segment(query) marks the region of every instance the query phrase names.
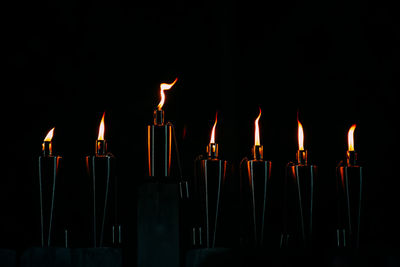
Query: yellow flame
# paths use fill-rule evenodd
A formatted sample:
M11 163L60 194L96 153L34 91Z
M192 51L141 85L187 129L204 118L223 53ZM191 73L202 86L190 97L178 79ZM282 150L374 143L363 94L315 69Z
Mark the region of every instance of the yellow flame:
M261 109L260 107L260 111L258 116L255 121L255 146L260 146L260 142L259 125L259 120L261 116Z
M52 140L55 127L53 127L47 134L44 140L45 141L51 142L50 141Z
M210 144L213 143L215 143L215 132L217 121L217 114L219 113L216 113L215 123L214 123L211 134Z
M298 119L298 140L299 150L304 150L304 134L302 125Z
M160 110L161 110L163 106L165 101L165 97L164 90L168 90L177 82L178 78L176 78L173 83L169 84L165 83L161 83L160 86L160 91L161 99L157 107L159 111Z
M356 124L353 124L350 128L348 132L348 151L354 151L354 133L356 126Z
M97 140L104 140L105 124L104 122L105 112L104 112L100 123L98 136Z

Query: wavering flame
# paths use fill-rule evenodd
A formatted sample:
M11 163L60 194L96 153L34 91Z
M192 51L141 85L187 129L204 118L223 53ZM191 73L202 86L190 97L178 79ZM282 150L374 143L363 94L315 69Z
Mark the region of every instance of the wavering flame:
M52 140L55 127L53 127L47 134L44 140L45 141L50 142Z
M356 126L356 124L353 124L350 128L348 132L348 151L354 151L354 133Z
M260 142L259 125L259 120L261 116L261 109L260 107L260 112L258 116L255 121L255 146L260 146Z
M217 113L216 115L215 122L212 129L210 143L211 144L215 143L215 132L217 121Z
M173 83L169 84L165 83L161 83L160 86L160 92L161 98L160 102L157 107L158 110L161 110L163 106L165 101L165 97L164 90L168 90L177 82L178 78L176 78Z
M105 112L104 112L100 123L98 136L97 140L104 140L105 124L104 122Z
M298 140L299 150L304 150L304 136L303 129L302 125L298 119Z

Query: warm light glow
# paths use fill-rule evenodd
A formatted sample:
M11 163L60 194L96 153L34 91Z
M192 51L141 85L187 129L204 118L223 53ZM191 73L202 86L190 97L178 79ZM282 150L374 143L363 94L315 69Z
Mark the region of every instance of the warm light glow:
M261 116L261 109L260 107L260 112L258 116L255 121L255 146L260 146L260 142L259 125L259 120Z
M354 151L354 133L356 126L356 124L355 124L351 126L348 132L348 151Z
M157 107L159 111L160 110L161 110L163 106L165 101L165 97L164 90L168 90L177 82L178 78L176 78L173 83L169 84L165 83L161 83L160 86L160 92L161 98L160 102Z
M104 112L100 123L98 136L97 140L104 140L105 124L104 122L105 112Z
M211 144L215 143L215 132L217 121L217 113L216 115L215 122L212 129L210 143Z
M298 138L299 150L304 150L304 134L302 125L298 119Z
M52 140L53 136L53 134L55 127L53 127L48 133L45 138L44 141L50 142Z

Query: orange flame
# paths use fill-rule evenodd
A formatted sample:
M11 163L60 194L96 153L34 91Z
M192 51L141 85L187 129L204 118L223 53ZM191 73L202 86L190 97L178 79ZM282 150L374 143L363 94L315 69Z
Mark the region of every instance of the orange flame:
M350 128L348 132L348 151L354 151L354 133L356 126L356 124L353 124Z
M105 124L104 122L105 112L104 112L100 123L98 136L97 140L104 140Z
M52 141L54 131L55 127L53 127L47 134L44 140L45 141L49 142Z
M259 125L259 120L261 116L261 108L258 110L260 111L258 116L255 121L255 146L260 146L260 142Z
M157 107L158 110L161 110L163 106L165 101L165 97L164 90L168 90L177 82L178 78L176 78L173 83L169 84L165 83L161 83L160 86L160 91L161 99Z
M298 119L298 140L299 150L304 150L304 134L302 125Z
M215 143L215 132L217 121L217 114L219 113L216 113L215 123L214 123L211 134L210 144Z

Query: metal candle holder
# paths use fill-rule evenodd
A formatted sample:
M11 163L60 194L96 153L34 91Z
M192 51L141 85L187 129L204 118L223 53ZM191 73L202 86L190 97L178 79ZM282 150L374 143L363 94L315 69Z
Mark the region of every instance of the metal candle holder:
M147 127L147 159L148 175L151 177L169 177L171 172L171 155L172 133L172 128L173 128L171 123L164 124L164 110L155 109L154 112L154 124Z
M42 145L42 155L38 157L38 167L39 189L40 202L41 242L41 247L50 247L53 243L55 237L54 228L54 221L56 192L56 188L59 165L61 157L59 156L54 156L52 152L52 141L44 141Z
M160 106L154 112L154 121L152 125L148 125L147 130L147 161L148 173L145 179L140 179L137 189L137 211L136 216L137 242L136 246L137 250L137 266L142 267L163 266L167 264L170 266L181 266L184 259L183 249L187 243L187 227L183 217L188 213L186 209L189 196L188 193L188 183L184 181L180 161L178 147L173 125L170 123L164 124L164 112ZM176 164L178 168L179 176L171 175L172 159L172 142L175 147Z
M290 162L286 167L285 184L285 199L284 203L285 207L284 224L285 232L281 237L281 247L311 247L313 239L313 214L315 203L315 185L317 166L315 165L309 165L307 162L307 150L299 150L297 153L297 163Z
M118 220L118 199L117 188L118 190L117 177L113 171L115 163L115 157L110 153L106 152L106 140L96 140L96 156L86 156L86 166L88 174L91 179L92 207L92 235L93 247L103 247L104 245L118 247L122 242L122 230Z
M220 219L221 203L223 188L226 176L227 165L227 161L218 158L218 144L214 143L210 143L207 147L207 159L200 158L195 161L196 171L195 170L194 193L197 207L199 212L197 212L197 224L193 229L193 245L199 247L213 248L216 246L218 229Z
M255 145L252 149L253 159L249 160L245 158L240 165L241 169L241 174L243 173L244 177L241 175L241 182L243 201L244 212L245 218L243 218L245 235L248 242L254 246L264 246L267 242L269 235L266 233L268 232L267 225L270 203L271 198L270 193L270 188L271 170L272 162L263 160L263 146L259 145Z
M338 217L337 240L337 247L353 247L358 248L360 241L361 201L362 203L363 175L363 168L356 163L357 155L355 151L347 151L347 158L346 163L340 162L336 169L336 176L338 199Z

